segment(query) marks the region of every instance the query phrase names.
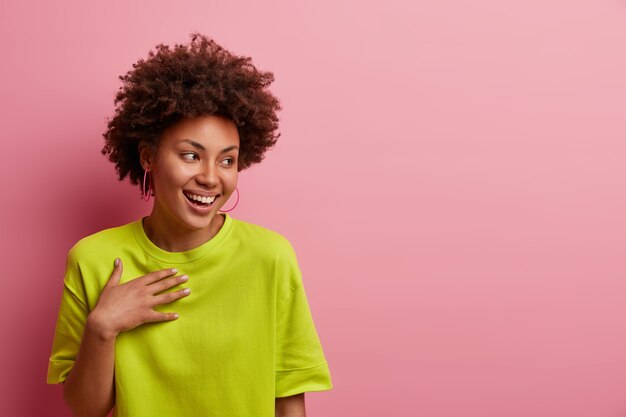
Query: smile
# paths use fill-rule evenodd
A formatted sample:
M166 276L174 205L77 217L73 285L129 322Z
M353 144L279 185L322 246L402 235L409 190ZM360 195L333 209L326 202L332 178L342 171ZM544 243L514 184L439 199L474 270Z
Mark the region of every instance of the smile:
M217 196L211 196L209 197L196 195L191 193L185 192L183 193L185 196L192 204L202 207L208 207L212 205L215 200Z

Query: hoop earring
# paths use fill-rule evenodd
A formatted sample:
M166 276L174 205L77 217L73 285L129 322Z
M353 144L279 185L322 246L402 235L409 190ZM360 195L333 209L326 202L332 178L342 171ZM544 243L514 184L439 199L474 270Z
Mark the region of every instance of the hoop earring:
M148 201L150 197L152 194L152 176L150 176L149 187L147 191L146 188L146 181L149 170L145 170L144 173L142 191L143 197L145 201Z
M231 209L227 210L223 210L221 209L217 211L219 212L229 212L233 210L237 205L239 201L239 192L237 187L236 186L235 190L237 193L237 198L235 204Z

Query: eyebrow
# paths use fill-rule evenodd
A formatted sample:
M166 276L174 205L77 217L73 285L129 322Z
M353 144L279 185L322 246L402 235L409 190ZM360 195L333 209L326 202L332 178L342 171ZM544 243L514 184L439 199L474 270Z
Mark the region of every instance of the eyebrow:
M206 151L206 148L201 144L197 142L190 139L184 139L180 142L186 142L199 149ZM238 146L234 145L232 145L220 151L220 154L236 149L238 149Z

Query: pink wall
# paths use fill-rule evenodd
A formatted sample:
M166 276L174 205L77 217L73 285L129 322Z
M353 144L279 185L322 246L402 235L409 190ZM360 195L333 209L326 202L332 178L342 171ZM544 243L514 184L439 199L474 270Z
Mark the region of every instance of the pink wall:
M169 1L33 2L3 0L0 4L1 138L3 290L1 308L3 374L0 414L8 416L68 416L58 387L44 384L58 306L66 251L77 239L102 228L133 220L149 210L134 188L116 181L113 168L99 153L106 117L111 116L118 77L157 43L186 42L191 31L202 31L237 53L251 55L258 67L276 72L274 90L283 102L281 141L263 163L240 176L241 203L232 216L278 230L293 242L301 263L316 324L331 367L335 390L306 396L310 416L545 417L609 417L626 415L626 189L626 120L626 5L625 1L531 0L520 2L453 0L411 2L313 1L189 1L175 4Z

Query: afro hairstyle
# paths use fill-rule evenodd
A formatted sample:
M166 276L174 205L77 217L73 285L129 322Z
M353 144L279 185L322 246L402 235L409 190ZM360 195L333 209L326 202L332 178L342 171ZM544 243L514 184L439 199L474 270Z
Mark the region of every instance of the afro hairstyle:
M108 122L108 127L104 134L105 144L101 151L115 166L120 182L127 176L132 184L140 185L144 173L140 162L139 145L143 143L157 148L162 132L181 119L212 115L225 117L236 124L240 140L240 147L237 170L241 171L253 164L261 162L266 151L274 146L279 136L277 111L281 110L279 101L267 88L275 80L272 72L258 70L252 63L250 57L234 55L206 36L198 33L192 33L189 45L175 44L173 48L163 44L156 45L156 51L150 51L146 60L141 59L133 65L133 69L118 78L123 82L115 97L115 114Z

